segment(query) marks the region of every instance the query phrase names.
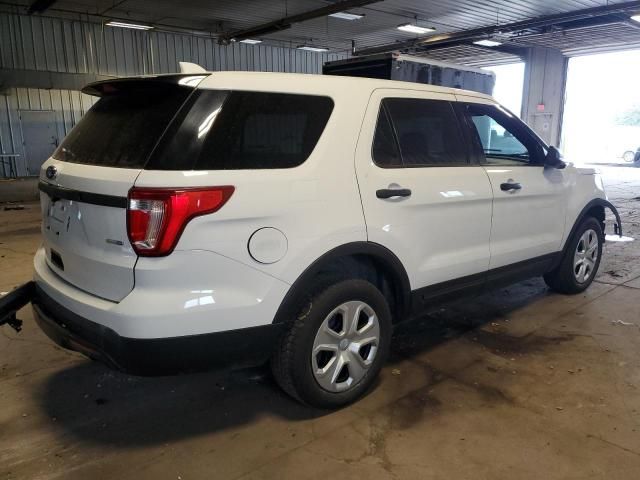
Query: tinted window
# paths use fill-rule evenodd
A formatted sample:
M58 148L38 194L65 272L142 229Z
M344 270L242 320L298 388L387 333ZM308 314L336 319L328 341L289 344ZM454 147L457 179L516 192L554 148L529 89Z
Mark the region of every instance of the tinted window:
M374 161L378 166L385 167L398 167L402 165L399 149L392 126L390 122L384 104L380 109L377 121L372 150L372 156Z
M68 162L123 168L143 168L151 152L176 113L193 89L176 86L166 86L160 87L146 86L104 96L87 112L64 140L52 157Z
M152 169L186 169L207 170L272 169L297 167L307 159L315 147L327 123L333 107L333 102L329 97L277 93L209 90L200 92L189 112L168 132L166 140L148 166Z
M519 128L518 121L508 112L493 106L479 105L468 105L468 111L484 153L484 163L491 165L518 165L534 163L538 157L537 153L540 147L523 129Z
M399 145L403 166L442 166L460 164L467 164L467 151L456 115L451 104L446 101L413 99L407 98L387 98L382 102L389 115Z

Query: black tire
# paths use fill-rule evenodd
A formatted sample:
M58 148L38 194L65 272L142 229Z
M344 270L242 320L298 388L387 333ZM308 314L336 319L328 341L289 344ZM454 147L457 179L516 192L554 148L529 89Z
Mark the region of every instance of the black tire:
M602 227L600 221L593 217L588 217L582 221L569 241L563 255L562 261L556 269L544 275L544 279L547 285L553 290L559 293L568 294L575 294L580 293L588 288L596 276L601 260L604 241L604 237ZM598 241L597 256L595 263L588 278L582 282L578 281L574 268L574 256L579 243L584 233L590 230L596 231Z
M277 382L284 391L304 404L318 408L333 409L352 403L364 394L372 385L387 357L392 333L391 315L387 300L375 286L365 280L349 279L335 282L319 284L309 297L301 300L296 318L289 323L288 328L271 360L271 368ZM342 304L352 301L362 301L373 309L378 320L379 330L379 339L375 355L365 374L358 382L341 392L331 392L321 387L313 374L312 357L313 345L318 331L331 312Z

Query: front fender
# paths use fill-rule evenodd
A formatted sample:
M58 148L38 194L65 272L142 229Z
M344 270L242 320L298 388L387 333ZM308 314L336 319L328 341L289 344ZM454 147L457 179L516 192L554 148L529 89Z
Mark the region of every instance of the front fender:
M601 207L606 210L607 208L612 212L616 219L616 223L614 225L614 233L622 237L622 225L620 216L618 210L612 203L605 199L599 198L594 198L586 204L578 215L569 234L566 238L564 248L573 236L580 223L588 216L590 211L597 207Z

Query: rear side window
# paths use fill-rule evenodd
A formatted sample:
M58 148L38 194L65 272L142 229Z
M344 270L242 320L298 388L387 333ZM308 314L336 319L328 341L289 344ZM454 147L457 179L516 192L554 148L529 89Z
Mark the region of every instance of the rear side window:
M309 157L316 145L330 117L334 104L330 97L263 92L202 90L185 116L168 132L166 140L147 167L151 169L195 170L283 169L299 166Z
M406 167L468 165L467 150L457 117L450 102L445 101L407 98L387 98L382 101L374 142L373 155L375 163L383 167L402 166ZM396 160L394 150L399 148L401 164ZM388 124L383 117L383 110L388 114ZM395 143L388 139L390 134L394 136Z
M147 86L111 94L105 94L82 118L67 136L52 156L56 159L68 162L111 167L132 168L143 168L150 154L167 127L193 89L177 86L165 86L159 87Z
M387 168L394 167L401 167L402 165L398 143L386 109L383 103L380 108L373 142L372 155L375 163L379 166Z

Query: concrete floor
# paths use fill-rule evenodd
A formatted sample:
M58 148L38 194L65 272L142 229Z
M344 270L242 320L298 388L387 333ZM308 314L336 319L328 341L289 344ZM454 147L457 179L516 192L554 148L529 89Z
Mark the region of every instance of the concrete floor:
M374 390L357 404L337 412L316 411L296 404L277 389L265 369L159 378L137 378L114 372L79 355L57 348L34 326L30 310L22 313L26 328L20 335L4 326L0 332L0 479L190 479L197 478L244 479L319 478L413 479L638 479L640 470L640 241L629 243L608 243L598 279L584 295L569 297L552 294L536 279L474 299L457 302L397 329L392 356ZM27 205L25 211L0 211L0 290L5 291L30 278L31 257L39 242L37 206ZM605 173L611 199L621 208L627 234L640 239L640 169L609 167Z

